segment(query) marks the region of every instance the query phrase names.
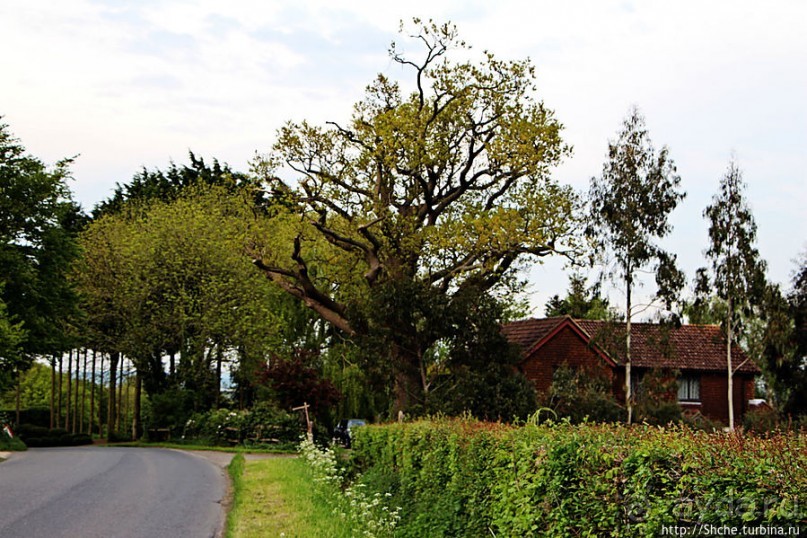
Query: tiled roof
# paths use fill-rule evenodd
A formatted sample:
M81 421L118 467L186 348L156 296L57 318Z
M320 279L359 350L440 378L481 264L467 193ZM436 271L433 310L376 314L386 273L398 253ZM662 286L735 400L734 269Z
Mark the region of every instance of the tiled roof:
M726 340L720 328L714 325L684 325L677 328L667 328L653 323L631 323L631 353L633 366L650 368L657 367L685 370L726 371ZM625 324L586 320L573 320L567 317L522 320L505 325L502 330L509 340L518 345L524 355L562 323L576 324L589 338L589 342L595 345L619 363L624 363L624 357L616 344L625 332ZM735 368L740 364L739 372L758 373L758 369L738 346L732 345L732 361Z
M509 323L503 326L502 331L510 342L517 345L522 353L526 353L532 346L552 331L564 318L547 318L543 319L528 319Z

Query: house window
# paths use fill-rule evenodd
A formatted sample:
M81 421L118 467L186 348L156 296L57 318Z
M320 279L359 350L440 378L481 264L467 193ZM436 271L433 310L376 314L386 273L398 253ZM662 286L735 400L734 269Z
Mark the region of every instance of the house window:
M688 375L682 375L678 380L678 384L679 388L678 393L678 400L681 402L700 402L700 376L690 374Z

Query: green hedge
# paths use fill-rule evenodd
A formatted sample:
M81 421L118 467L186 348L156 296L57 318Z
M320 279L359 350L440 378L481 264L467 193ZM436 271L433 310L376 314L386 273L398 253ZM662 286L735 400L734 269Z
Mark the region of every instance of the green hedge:
M464 420L440 420L359 428L355 432L354 447L349 464L356 480L372 491L392 494L391 505L403 507L395 536L658 536L675 528L708 529L707 525L741 527L805 525L807 480L807 442L804 436L780 433L766 438L740 434L709 434L681 428L667 429L646 426L596 425L531 425L515 427Z
M45 427L27 424L21 424L18 428L16 433L25 443L28 447L46 447L69 446L76 446L92 444L93 440L89 435L81 433L69 433L66 429L58 428L50 429Z

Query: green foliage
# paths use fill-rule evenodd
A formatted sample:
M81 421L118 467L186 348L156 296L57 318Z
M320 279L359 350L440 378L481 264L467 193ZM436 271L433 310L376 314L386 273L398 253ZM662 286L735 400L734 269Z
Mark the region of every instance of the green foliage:
M466 48L453 25L416 20L415 41L422 52L420 60L404 54L393 44L390 58L412 76L416 90L406 95L397 82L379 74L344 126L330 121L328 127L291 123L282 128L270 154L255 163L256 172L266 178L277 198L287 200L288 211L278 213L276 227L284 230L282 238L274 234L253 248L257 265L290 294L300 299L343 335L374 338L371 328L387 332L386 352L376 358L393 369L395 408L408 409L426 404L428 388L422 380L432 346L443 337L433 330L426 307L438 309L470 286L483 293L498 285L515 284L514 275L521 260L567 251L577 230L575 212L579 201L573 191L552 181L549 170L569 151L560 138L561 124L536 96L533 67L529 61L501 61L485 51L477 61L468 61ZM287 182L278 177L279 170L293 170L297 177ZM409 294L433 296L432 302L413 301ZM392 289L398 289L397 301L390 301Z
M25 149L10 133L7 125L0 123L0 391L6 390L11 381L9 373L29 368L32 355L53 353L68 348L75 335L72 326L79 322L76 297L67 279L70 265L77 255L75 234L84 221L80 208L72 201L68 185L70 159L63 160L50 169L39 159L25 154Z
M187 186L169 201L151 199L145 204L127 203L119 213L108 213L93 222L81 236L84 254L74 276L83 294L92 339L97 349L122 353L133 361L152 400L153 422L172 427L180 426L187 418L186 397L190 397L192 410L207 410L221 403L219 373L224 362L235 361L239 403L252 404L249 392L254 372L271 351L284 351L313 331L301 321L309 318L297 314L303 310L254 268L245 251L256 210L250 192L219 186ZM183 405L174 412L166 408L160 394L167 391L178 397L177 390L187 391L179 400ZM172 356L172 367L166 372L164 356Z
M316 492L320 499L328 505L340 526L349 529L351 535L360 535L370 538L382 538L396 536L395 530L399 519L400 508L391 506L389 502L390 493L370 489L367 483L359 481L348 484L345 480L345 470L336 452L330 448L320 448L308 439L303 439L299 445L299 451L311 474Z
M582 274L576 273L570 276L570 283L566 298L561 299L558 294L549 299L545 308L545 316L550 317L570 316L575 319L606 320L614 318L615 314L607 298L601 296L599 284L589 289L586 288L586 278Z
M624 285L626 300L625 314L627 334L624 357L625 371L625 399L628 423L632 422L633 407L630 335L630 325L633 312L632 291L637 284L636 273L650 265L656 280L656 297L664 301L667 309L671 308L684 284L684 275L676 266L676 256L663 250L656 242L672 231L669 215L686 195L679 190L680 177L665 145L657 154L651 142L641 113L634 106L624 121L617 140L609 143L608 159L604 165L601 178L592 178L589 194L590 216L587 234L593 238L599 255L612 255L615 265L610 277Z
M720 182L719 191L714 197L713 203L704 210L704 215L709 221L709 247L705 254L711 262L711 276L704 267L698 271L697 290L700 297L709 297L712 293L728 304L728 310L721 322L726 327L739 328L743 317L749 313L749 308L758 302L764 290L766 266L754 244L756 240L756 224L744 193L746 186L736 162L732 161Z
M604 372L598 369L577 369L564 364L553 373L553 381L547 393L543 394L539 402L541 406L554 411L554 418L565 418L574 423L579 423L587 421L596 422L611 422L624 420L624 411L614 399L611 382Z
M686 194L679 192L680 178L666 146L656 153L649 137L644 118L637 108L631 108L616 141L609 142L608 161L604 164L601 178L592 178L589 196L591 214L588 232L596 241L601 252L611 252L616 262L615 277L625 284L629 296L636 272L652 262L658 288L657 293L669 305L684 282L683 274L675 268L675 256L662 250L654 241L667 235L672 227L667 218Z
M18 437L11 437L6 434L5 431L0 430L0 452L6 451L9 452L23 451L27 450L27 445Z
M637 396L636 413L637 421L653 425L666 425L678 423L682 418L682 410L677 398L678 386L676 379L678 372L658 369L653 369L645 373L640 382Z
M92 444L92 439L88 434L78 433L73 434L62 428L55 428L51 429L44 427L26 424L21 424L17 429L16 434L30 447L78 446L83 445Z
M391 493L389 504L402 507L396 536L660 536L664 526L678 525L693 530L701 524L728 525L799 525L806 521L801 496L807 485L807 454L804 435L778 434L766 438L736 434L711 435L680 428L664 429L650 426L588 425L574 426L567 424L515 427L464 420L369 426L356 431L351 458L354 479L367 485L369 493Z
M267 405L260 404L251 409L238 411L226 409L219 409L206 412L193 414L186 423L182 435L182 439L197 440L219 446L238 445L260 447L264 446L281 447L289 447L298 441L303 428L297 415L290 414Z
M807 366L804 361L807 356L807 254L803 254L799 261L792 282L792 290L785 296L777 286L768 285L762 305L762 317L766 320L763 332L762 366L771 389L773 389L773 402L784 416L799 419L807 418Z
M761 302L766 287L765 270L766 266L754 244L756 239L756 225L750 208L744 197L745 184L736 162L732 161L720 182L719 190L713 199L713 203L704 210L704 215L709 221L709 246L705 253L711 264L711 276L705 268L699 268L696 279L696 290L699 300L713 293L726 304L725 316L721 321L727 336L728 355L726 365L730 391L735 367L732 363L731 347L745 329L744 320L751 316L752 308ZM728 397L728 408L729 428L734 429L734 414L733 399Z
M170 202L180 197L187 191L200 186L223 186L231 192L241 189L254 187L248 175L232 171L226 163L222 164L214 158L212 166L208 166L203 159L189 151L189 164L178 165L172 162L166 171L158 170L150 171L145 168L124 185L117 184L112 196L98 204L93 212L94 219L104 215L124 212L127 207L155 201Z

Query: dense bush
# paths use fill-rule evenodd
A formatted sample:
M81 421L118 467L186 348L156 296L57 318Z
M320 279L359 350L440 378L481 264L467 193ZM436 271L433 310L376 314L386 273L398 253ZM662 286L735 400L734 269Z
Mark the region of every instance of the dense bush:
M677 372L657 369L651 369L643 375L639 384L635 410L637 423L645 422L651 425L666 425L680 422L682 418L682 409L678 401L677 393L678 391Z
M290 447L296 444L304 430L297 415L288 413L266 404L259 404L249 410L236 410L220 409L192 415L186 423L182 438L188 440L197 440L216 445L232 445L241 444L249 446L261 446L265 445Z
M0 429L0 451L25 451L27 448L26 444L18 437L13 437L9 436L6 432Z
M610 381L602 371L593 368L579 369L563 364L553 374L553 381L547 393L543 394L540 400L542 407L553 410L556 418L567 418L573 423L590 422L614 422L624 420L626 416L624 409L618 404L613 395Z
M569 424L514 427L471 421L415 422L357 429L350 463L357 482L364 484L369 493L391 493L391 504L403 507L395 536L658 536L669 526L693 528L701 524L736 526L804 524L806 514L800 500L807 488L807 438L793 434L778 434L767 438L740 434L709 434L682 428L664 429L650 426L590 425L576 426Z
M16 434L30 447L80 446L81 445L92 444L92 439L89 435L81 433L71 434L67 430L60 428L55 428L51 429L41 426L26 424L21 424L18 428Z
M746 413L743 419L743 426L746 430L761 433L772 432L780 428L779 414L773 409L768 407L760 407L753 409Z

